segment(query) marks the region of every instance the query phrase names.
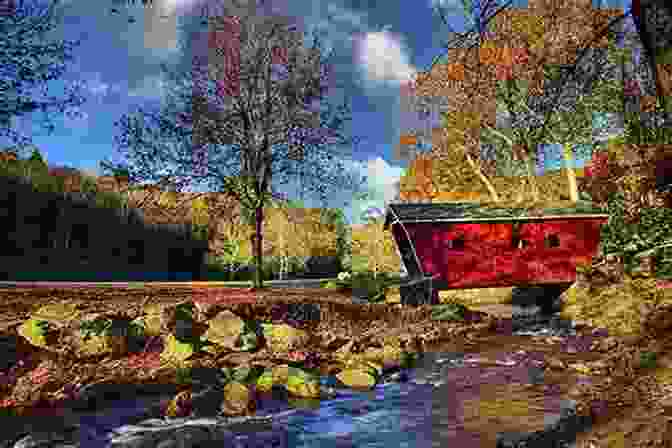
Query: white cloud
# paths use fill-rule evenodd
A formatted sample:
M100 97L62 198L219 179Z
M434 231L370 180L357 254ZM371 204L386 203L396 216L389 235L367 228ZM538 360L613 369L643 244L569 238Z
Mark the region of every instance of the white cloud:
M364 200L357 200L352 203L352 212L353 224L362 223L361 214L370 207L376 207L384 211L386 205L393 200L397 193L398 182L404 170L400 167L388 164L384 159L378 157L375 159L371 159L366 162L353 162L353 168L358 169L362 175L367 175L369 197Z
M410 64L407 51L403 46L400 38L386 30L383 31L366 33L358 43L358 61L361 66L368 81L375 83L384 82L392 82L397 83L412 80L418 71Z
M155 1L150 7L146 7L144 15L144 45L146 49L176 51L178 46L177 27L177 9L181 2L173 0Z

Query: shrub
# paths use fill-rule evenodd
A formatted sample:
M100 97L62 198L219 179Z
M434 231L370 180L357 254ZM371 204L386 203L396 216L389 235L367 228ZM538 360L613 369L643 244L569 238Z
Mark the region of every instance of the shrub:
M374 273L370 271L364 271L362 272L356 272L351 275L353 294L359 297L365 298L370 301L374 302L385 301L385 294L390 286L396 283L396 279L391 275L385 272L374 275Z
M642 352L640 355L640 367L643 369L655 368L656 366L656 360L657 358L656 353L650 352Z
M628 222L625 215L624 199L622 194L613 194L608 203L609 223L602 228L601 241L604 253L622 253L626 271L631 272L636 262L636 255L642 252L655 247L666 241L672 241L672 211L668 208L646 208L641 210L639 220L635 222ZM656 264L657 275L670 271L672 260L663 256L658 256ZM666 251L662 248L657 250L657 255L664 255Z

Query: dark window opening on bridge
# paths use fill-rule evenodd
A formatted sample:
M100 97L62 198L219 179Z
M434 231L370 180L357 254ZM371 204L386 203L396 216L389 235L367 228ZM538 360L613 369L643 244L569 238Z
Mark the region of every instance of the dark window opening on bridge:
M529 241L525 240L526 239L521 239L518 237L514 237L513 240L513 248L518 249L522 249L527 247L530 245Z
M128 263L130 264L139 265L145 263L144 242L140 240L132 240L128 242L128 247L130 251L130 254L128 258Z
M448 247L449 249L458 250L464 250L465 244L465 240L463 235L459 235L456 239L452 240L448 240Z
M84 224L73 224L71 234L71 238L72 244L75 248L80 249L88 249L89 245L89 233L88 226Z
M547 235L545 239L545 247L548 248L552 248L559 247L560 245L559 237L556 235Z

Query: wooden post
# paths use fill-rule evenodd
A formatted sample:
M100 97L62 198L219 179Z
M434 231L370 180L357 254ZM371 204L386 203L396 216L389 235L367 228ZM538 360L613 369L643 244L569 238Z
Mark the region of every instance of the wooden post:
M640 259L640 273L647 277L652 277L655 273L655 256L651 255L646 256L642 256Z
M615 282L617 283L622 281L624 276L624 269L623 262L621 257L615 254L608 254L605 258L606 264L606 268L605 270L608 277L611 282Z
M575 283L578 288L586 288L590 286L590 277L588 273L588 272L581 270L577 270L576 275L576 281Z

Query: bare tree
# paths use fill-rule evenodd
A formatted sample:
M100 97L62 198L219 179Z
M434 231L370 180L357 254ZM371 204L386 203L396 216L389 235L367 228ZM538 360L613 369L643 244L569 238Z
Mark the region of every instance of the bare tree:
M59 112L77 115L76 108L84 102L79 85L65 85L65 95L48 95L49 82L63 77L68 63L73 60L72 50L80 41L50 41L45 38L56 26L59 20L55 10L61 0L49 0L46 4L37 0L6 0L0 6L0 59L1 63L0 76L0 135L7 137L20 146L25 146L31 144L31 138L16 130L13 122L15 118L27 116L39 111L43 113L43 126L51 133L54 128L50 115L55 109ZM37 87L42 87L42 99L37 96Z
M196 55L192 70L171 70L166 67L168 92L162 105L155 110L143 107L116 122L121 131L116 142L126 159L125 163L132 179L155 180L165 175L173 180L178 191L190 184L205 184L216 190L234 196L245 210L254 210L254 249L257 268L255 286L262 287L263 206L277 193L272 181L286 184L293 180L299 182L305 192L314 192L325 204L331 194L348 190L359 191L366 182L346 164L358 139L350 136L345 125L351 119L347 99L336 106L329 101L330 87L334 87L328 59L322 52L319 39L315 36L310 47L304 40L305 36L289 20L276 17L244 16L211 20L212 29L209 36L212 58L204 60Z

